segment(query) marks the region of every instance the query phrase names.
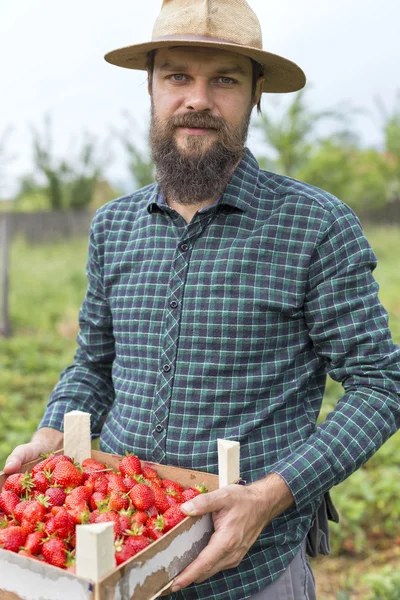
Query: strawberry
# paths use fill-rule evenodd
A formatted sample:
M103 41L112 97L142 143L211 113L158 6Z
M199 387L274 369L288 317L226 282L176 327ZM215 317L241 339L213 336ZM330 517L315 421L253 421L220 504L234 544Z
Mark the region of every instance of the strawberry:
M90 473L94 471L103 470L107 468L105 464L103 464L96 460L92 458L87 458L82 461L81 465L85 473Z
M42 544L42 554L44 558L48 563L61 568L65 567L67 559L67 547L66 543L62 540L58 538L52 538Z
M81 485L82 481L82 473L72 462L64 461L59 461L54 468L52 480L54 484L58 484L65 489L70 488L74 488Z
M48 499L48 503L50 507L57 506L62 506L64 503L67 496L63 489L60 487L55 486L46 489L45 495Z
M74 507L88 502L91 496L91 492L89 488L85 486L79 486L75 488L66 496L65 503L66 508L74 508Z
M105 502L108 497L106 493L100 492L94 492L91 496L89 500L89 505L91 510L93 511L97 509L100 505L104 505Z
M21 523L22 528L26 534L27 535L34 532L36 528L36 521L32 521L28 519L27 519L23 516Z
M127 546L134 551L134 554L136 554L149 546L150 542L148 538L142 535L137 535L139 536L128 536L126 539L125 545Z
M134 548L127 545L123 538L117 538L114 545L115 549L115 554L116 564L119 565L125 562L131 558L136 553Z
M159 512L164 513L169 507L170 506L168 500L167 501L167 496L164 490L155 485L152 488L154 495L154 504L156 508L157 508Z
M194 488L193 487L187 488L182 492L181 497L180 503L182 504L187 501L190 500L198 495L202 493L206 493L208 491L206 487L204 485L200 484Z
M134 487L138 482L132 477L126 477L123 479L123 483L125 487L125 490L128 491Z
M49 479L47 475L46 477L46 472L50 477L50 473L49 473L45 471L40 471L34 475L33 480L34 486L33 490L40 492L38 493L43 493L48 489L49 485Z
M26 550L33 554L39 554L41 551L41 547L43 540L46 536L45 531L34 531L27 536L24 546Z
M118 512L129 507L130 502L128 497L124 494L118 491L112 491L110 495L108 505L109 509Z
M115 473L108 473L107 476L108 483L107 488L107 493L110 493L109 494L113 491L125 492L126 490L123 481L123 476Z
M149 517L149 515L144 511L140 510L136 510L134 514L132 515L131 519L132 523L137 523L135 524L141 525L145 524Z
M147 479L157 479L158 477L158 475L154 468L147 464L143 464L142 467L141 466L143 476Z
M30 474L27 471L25 474L19 473L13 474L8 476L5 482L3 487L3 491L11 491L15 492L19 497L25 492L29 492L34 486L33 480Z
M119 529L122 535L126 535L126 531L130 530L131 526L131 520L128 514L125 514L121 511L119 514Z
M165 525L164 532L168 531L174 527L184 519L187 517L181 510L179 506L172 506L162 515L165 521Z
M75 532L75 521L71 515L68 512L65 507L53 507L51 511L54 516L54 521L52 524L50 519L46 524L46 532L54 525L55 530L60 538L66 539Z
M19 496L15 492L6 490L0 493L0 509L7 515L11 515L13 512L16 506L20 501Z
M35 526L37 522L41 522L46 513L49 505L46 496L40 495L25 508L23 515L23 519L31 522L35 524Z
M100 475L95 477L94 483L93 492L98 492L107 493L108 487L108 480L106 476L105 475Z
M138 457L132 454L128 454L119 462L119 470L123 476L127 477L128 476L140 475L142 471L141 468L141 463Z
M181 485L174 481L167 479L162 480L162 485L168 495L170 495L177 499L179 501L181 495L183 491L183 487Z
M25 544L26 539L27 535L23 529L19 526L10 526L5 529L0 530L0 546L6 550L9 550L13 552L18 552L19 548Z
M31 472L32 476L39 472L43 472L46 470L49 474L53 472L57 464L61 462L72 462L71 458L65 455L53 455L48 456L47 458L36 465L33 468Z
M25 509L34 502L37 501L32 499L33 500L24 500L18 503L15 507L13 514L15 518L16 519L21 523Z
M116 512L112 511L108 511L106 512L100 513L96 518L94 522L96 523L107 522L113 522L114 524L114 537L115 539L120 536L121 533L120 528L120 523L119 516Z
M131 489L129 493L130 498L135 507L141 510L146 510L150 508L154 503L154 492L145 484L139 484Z
M162 514L156 517L149 518L146 522L145 534L151 538L151 539L155 540L159 539L163 535L165 527L165 520Z

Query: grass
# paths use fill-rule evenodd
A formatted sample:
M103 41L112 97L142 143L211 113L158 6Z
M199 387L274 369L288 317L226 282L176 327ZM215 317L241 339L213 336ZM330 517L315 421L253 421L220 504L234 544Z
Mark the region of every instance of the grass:
M71 361L74 355L78 312L86 287L85 268L87 252L87 239L79 239L72 242L47 245L29 245L21 240L14 240L11 251L11 282L10 305L13 337L0 340L0 465L15 446L28 440L39 422L49 395L61 372ZM371 557L395 552L397 563L399 558L397 549L400 545L400 436L399 432L360 470L331 492L341 515L342 522L340 528L332 526L333 559L315 565L319 581L335 581L332 594L324 593L323 600L342 598L370 598L354 591L366 589L364 572L357 568L361 563L371 565ZM400 344L400 270L398 265L400 253L400 227L366 228L366 234L379 259L379 265L374 274L381 287L380 297L388 312L394 340ZM333 408L342 391L341 386L329 380L323 405L322 418ZM381 567L378 560L372 580L379 581ZM369 584L369 592L374 586ZM398 582L393 580L394 588Z

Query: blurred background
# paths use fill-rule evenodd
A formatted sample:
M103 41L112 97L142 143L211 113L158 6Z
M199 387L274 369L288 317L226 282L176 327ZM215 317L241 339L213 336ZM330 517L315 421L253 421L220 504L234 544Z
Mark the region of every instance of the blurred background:
M63 5L45 0L2 1L0 5L0 57L2 77L0 131L0 465L15 446L28 440L40 419L48 397L61 372L72 360L77 332L77 314L84 294L88 228L94 211L105 202L153 181L147 143L149 106L145 73L112 67L101 58L109 50L150 39L152 26L161 6L161 0L142 3L122 0L112 6L104 0L73 0ZM254 0L248 1L261 20L265 49L282 55L301 65L309 79L305 90L293 95L264 95L261 117L254 114L248 144L264 168L284 173L330 191L354 209L379 259L376 275L395 341L400 342L400 103L399 37L400 5L397 0L368 3L360 0L328 2L314 0L269 2ZM313 561L320 600L400 600L400 434L396 434L365 466L332 492L341 516L340 526L332 526L332 558ZM332 411L342 389L329 380L320 419Z

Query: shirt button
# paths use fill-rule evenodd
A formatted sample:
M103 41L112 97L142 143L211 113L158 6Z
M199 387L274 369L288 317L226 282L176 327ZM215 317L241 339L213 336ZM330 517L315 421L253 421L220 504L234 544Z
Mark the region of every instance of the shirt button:
M179 303L175 300L172 300L170 303L170 307L174 309L177 308L178 304Z
M165 364L164 366L163 364L163 368L162 366L164 372L168 372L171 371L171 366L169 364Z
M164 429L162 425L158 424L155 429L156 429L156 431L157 433L161 433Z
M182 252L186 252L189 248L189 245L186 243L181 243L179 246L179 247Z

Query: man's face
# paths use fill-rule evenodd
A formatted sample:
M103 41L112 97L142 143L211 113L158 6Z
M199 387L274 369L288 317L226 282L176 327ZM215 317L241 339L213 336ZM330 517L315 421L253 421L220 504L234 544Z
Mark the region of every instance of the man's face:
M194 204L206 201L220 193L243 155L252 108L258 100L258 93L252 98L252 67L250 59L234 53L200 48L182 47L158 50L155 57L153 78L149 85L152 106L151 141L152 153L159 183L169 198L181 203Z
M252 66L249 58L230 52L199 48L185 48L161 49L156 52L152 85L152 102L154 115L159 125L176 121L173 136L178 148L184 153L205 152L222 134L216 129L224 124L236 131L248 118L254 104L252 96Z

